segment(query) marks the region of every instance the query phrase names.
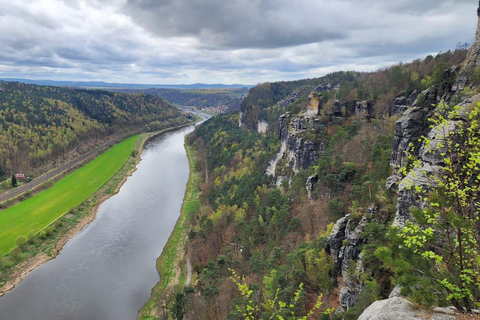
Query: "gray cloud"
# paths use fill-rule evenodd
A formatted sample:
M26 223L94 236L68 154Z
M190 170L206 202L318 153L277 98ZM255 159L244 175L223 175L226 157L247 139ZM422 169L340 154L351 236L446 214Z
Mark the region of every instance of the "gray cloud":
M124 9L125 14L129 15L139 24L156 34L163 36L180 36L197 37L207 48L272 48L293 46L341 38L345 36L341 28L329 28L330 21L322 21L322 12L305 12L306 6L299 2L280 0L266 0L262 1L236 0L227 1L215 0L169 0L160 2L149 0L129 0ZM312 6L312 10L317 10L316 6Z
M457 42L472 42L476 24L476 0L399 0L395 1L373 0L358 1L354 0L228 0L73 0L66 2L59 0L41 0L30 3L22 0L0 0L0 77L22 77L66 79L94 79L112 81L153 83L236 82L252 83L320 76L331 71L352 69L370 71L401 61L406 62L432 53L454 49Z

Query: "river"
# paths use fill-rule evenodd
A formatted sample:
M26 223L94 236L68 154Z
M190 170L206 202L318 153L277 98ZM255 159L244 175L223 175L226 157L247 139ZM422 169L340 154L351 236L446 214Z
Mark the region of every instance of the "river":
M189 172L188 162L184 148L184 136L193 130L193 125L160 135L146 144L136 171L127 180L118 193L103 203L99 208L96 219L67 243L57 258L46 263L33 271L18 284L16 288L0 298L0 320L54 320L58 319L87 320L132 320L136 318L138 311L148 299L152 288L160 280L155 264L179 216Z

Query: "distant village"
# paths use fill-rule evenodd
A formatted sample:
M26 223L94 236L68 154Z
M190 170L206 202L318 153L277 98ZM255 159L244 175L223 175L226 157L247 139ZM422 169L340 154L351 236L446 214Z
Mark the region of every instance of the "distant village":
M222 105L218 106L204 107L200 110L204 112L217 114L226 113L228 109L229 108L225 105Z

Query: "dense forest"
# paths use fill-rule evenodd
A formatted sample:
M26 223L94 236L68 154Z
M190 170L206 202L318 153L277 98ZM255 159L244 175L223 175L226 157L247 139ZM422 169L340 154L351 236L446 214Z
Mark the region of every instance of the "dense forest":
M0 177L11 175L15 171L23 172L40 166L61 157L78 146L116 134L149 130L157 130L185 123L191 120L188 116L159 97L154 95L115 93L101 90L87 90L25 84L14 82L0 82Z
M134 89L119 89L119 91L126 92L142 92L146 94L158 95L159 96L173 104L183 106L192 106L201 109L211 107L227 106L228 111L237 111L240 109L240 105L243 99L247 96L248 88L232 89L167 89L151 88L149 89L140 90Z
M406 295L425 306L442 305L463 295L447 296L456 285L439 285L436 279L426 280L412 270L417 263L437 269L429 258L441 259L432 251L418 257L411 243L429 236L408 224L402 238L389 231L398 210L396 184L386 184L393 173L403 178L420 160L415 158L417 139L410 140L412 158L401 168L394 165L402 120L415 110L428 110L427 116L441 122L449 108L439 113L432 112L441 100L453 105L473 95L474 90L467 88L459 93L452 90L468 51L459 49L404 64L400 64L371 73L338 72L317 79L261 84L251 89L247 98L243 100L241 113L217 116L202 125L188 137L187 143L195 149L196 170L204 175L205 183L200 186L202 204L190 218L188 245L194 272L198 280L195 287L178 287L170 296L168 306L174 319L307 319L357 319L364 309L375 300L387 298L396 284L401 284ZM267 169L277 154L282 155L282 148L287 148L272 174L267 174ZM473 71L468 74L471 87L477 85L477 72ZM267 121L268 129L262 132L257 131L258 121ZM473 288L466 299L474 301L478 293ZM313 101L317 101L315 114L307 115ZM418 295L411 290L421 284L426 286ZM308 161L292 161L299 155L308 155ZM400 251L402 240L408 250ZM308 151L307 142L316 147Z

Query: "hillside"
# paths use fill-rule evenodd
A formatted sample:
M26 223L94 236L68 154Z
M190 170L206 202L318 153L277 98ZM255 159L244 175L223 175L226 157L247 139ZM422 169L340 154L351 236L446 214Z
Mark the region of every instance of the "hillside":
M72 150L82 154L90 146L108 137L148 130L157 130L185 123L192 120L160 97L150 95L117 93L107 91L76 89L25 84L14 82L0 82L0 178L10 175L15 172L27 172L65 156Z
M228 111L237 111L240 109L240 105L244 97L247 96L248 88L242 88L238 89L234 88L190 89L166 89L150 88L142 90L128 89L115 89L119 91L132 93L141 92L148 94L157 95L173 104L181 106L192 106L200 109L205 108L225 106Z
M240 113L218 116L206 122L188 137L187 143L196 150L195 163L206 181L201 186L201 206L191 216L188 250L197 284L193 287L177 287L167 300L170 311L176 319L243 319L302 318L320 301L324 304L309 317L317 319L357 319L372 302L394 296L402 295L424 307L452 305L460 311L469 311L480 302L479 277L478 175L480 171L478 164L478 108L474 107L478 99L478 48L480 41L477 31L477 39L468 52L464 48L370 73L338 72L316 79L261 84L253 88L243 101ZM329 316L321 313L331 308L337 310Z

